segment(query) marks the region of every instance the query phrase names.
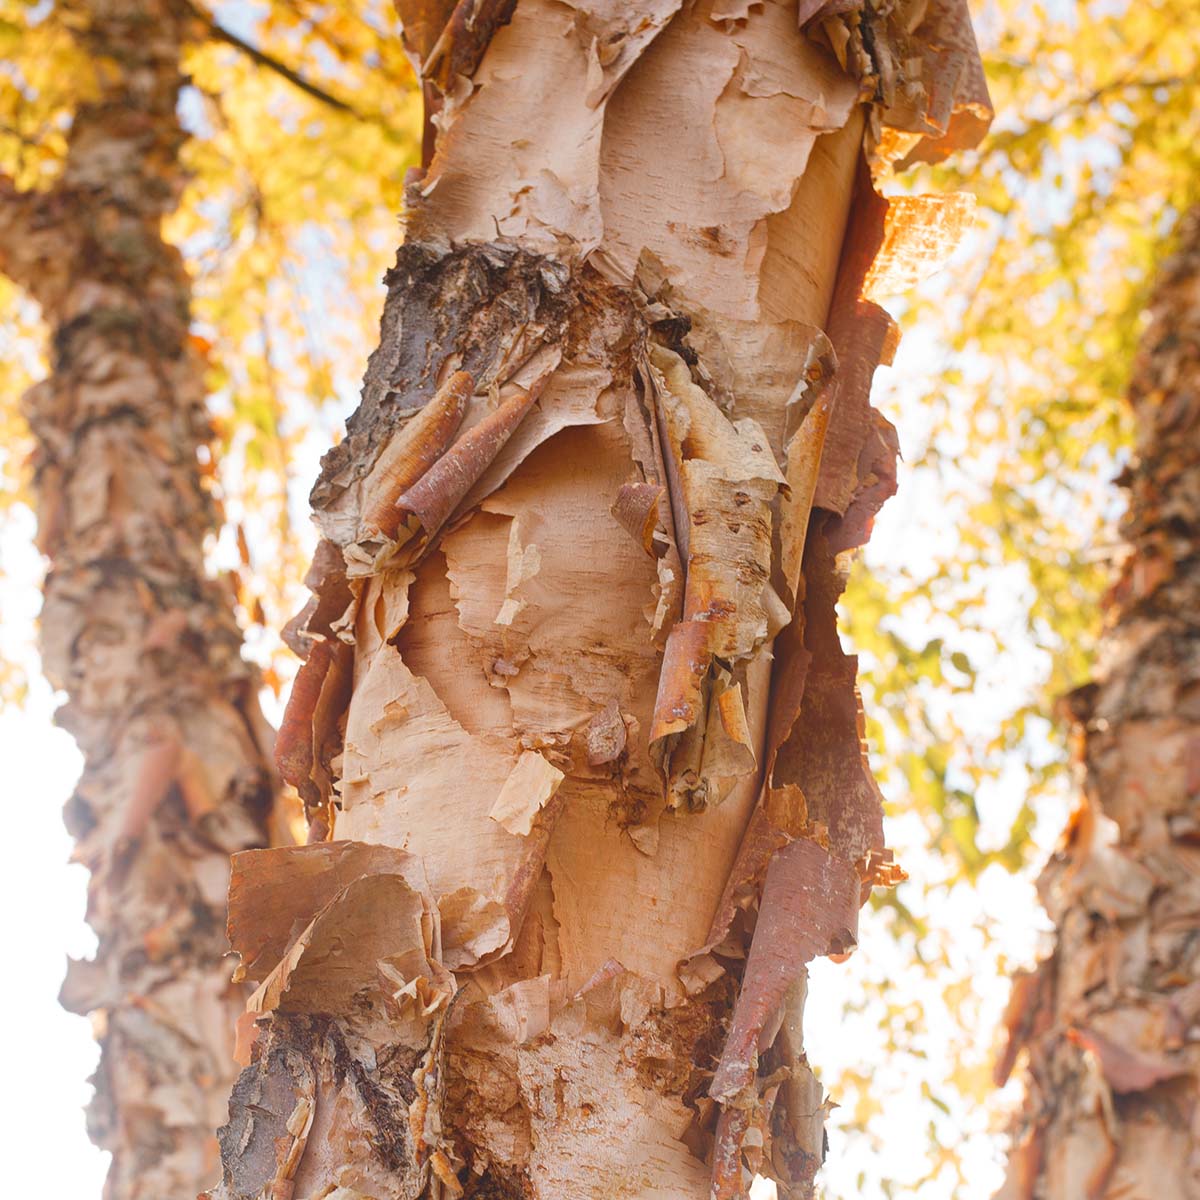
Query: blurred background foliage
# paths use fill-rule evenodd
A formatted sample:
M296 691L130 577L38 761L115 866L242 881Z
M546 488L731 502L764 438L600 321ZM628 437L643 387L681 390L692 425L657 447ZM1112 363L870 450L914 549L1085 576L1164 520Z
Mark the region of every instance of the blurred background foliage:
M980 221L947 269L894 306L907 337L894 368L878 375L875 401L899 427L905 455L900 495L887 506L843 603L844 631L861 656L871 749L889 802L890 834L912 878L864 919L863 948L846 966L816 966L809 1051L837 1098L828 1196L986 1196L998 1183L1005 1098L990 1089L990 1054L1011 968L1035 955L1043 924L1031 880L1071 805L1065 730L1055 715L1056 698L1088 678L1117 545L1113 526L1122 502L1112 484L1131 438L1122 398L1154 265L1177 214L1200 197L1200 49L1193 0L985 0L974 12L998 119L981 150L888 182L889 190L971 190L979 201ZM354 405L366 357L375 342L383 272L393 257L404 174L420 153L421 104L387 0L235 0L195 10L182 104L190 185L168 233L184 249L195 280L194 332L207 348L215 434L213 474L227 524L213 546L214 565L236 573L248 646L278 698L295 668L277 633L296 606L312 537L304 518L308 481ZM47 186L60 170L70 116L88 80L53 0L0 0L0 167L24 187ZM31 528L20 392L44 368L36 310L0 279L0 546ZM19 704L33 630L5 622L0 695Z
M820 966L819 1015L826 1036L809 1044L841 1101L827 1181L830 1196L986 1197L1001 1181L1000 1130L1012 1097L992 1090L989 1066L1010 972L1036 955L1045 924L1032 884L1074 801L1066 735L1056 702L1092 671L1106 588L1121 550L1115 527L1125 502L1113 482L1128 454L1132 434L1123 396L1141 326L1143 303L1177 217L1200 198L1200 48L1194 0L988 0L972 6L997 118L980 150L888 182L897 191L969 190L978 197L979 222L948 268L894 307L906 337L894 370L878 375L874 401L899 427L905 457L898 496L886 506L842 604L844 629L860 654L872 756L890 806L889 836L912 876L864 922L863 950L840 971Z
M214 483L227 523L213 549L214 565L235 574L249 653L260 663L277 698L295 670L277 632L301 603L302 580L312 545L305 498L320 454L333 442L356 401L366 356L374 343L383 295L382 275L394 256L405 170L418 159L423 118L419 92L400 45L397 19L389 0L228 0L211 8L185 0L193 14L195 38L185 58L180 113L190 137L182 152L190 183L166 233L183 249L194 280L193 331L206 353L214 427ZM61 170L71 114L88 87L89 69L68 33L69 7L46 0L0 0L0 168L22 188L50 186ZM28 523L28 441L20 415L20 394L45 368L36 311L6 280L0 280L0 518ZM0 696L20 700L30 631L9 631Z

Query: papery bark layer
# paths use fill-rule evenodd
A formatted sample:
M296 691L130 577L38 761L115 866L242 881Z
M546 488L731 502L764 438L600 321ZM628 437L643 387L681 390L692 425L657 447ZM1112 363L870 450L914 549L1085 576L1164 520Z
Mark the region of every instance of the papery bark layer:
M412 57L426 69L437 141L409 189L404 234L361 404L312 492L316 520L346 569L323 568L296 636L352 648L352 687L335 735L312 753L313 812L351 845L394 848L420 864L441 947L409 945L425 976L450 972L453 999L428 1006L416 1051L440 1092L395 1091L409 1124L428 1131L383 1185L376 1183L387 1137L365 1161L349 1107L306 1136L323 1185L382 1200L417 1194L569 1200L745 1196L755 1170L803 1197L821 1160L823 1096L804 1059L800 1025L806 961L853 945L857 908L872 884L897 878L883 842L879 797L865 764L854 668L837 641L835 604L845 578L838 553L860 544L894 481L895 432L868 405L870 374L895 341L875 291L933 249L950 209L927 197L891 226L864 162L879 147L878 89L803 30L796 5L526 0L455 6L400 3ZM363 513L378 510L372 473L455 369L475 381L459 433L405 496L395 537L364 536ZM331 1055L279 1007L260 1009L252 1086L281 1092L272 1112L296 1111ZM329 1014L363 1079L404 1052L384 1027L352 1038L351 1029L402 977L409 996L426 995L413 974L372 973L355 953L356 999ZM924 24L910 5L904 43L915 112ZM316 921L278 943L284 973L311 956ZM241 1153L228 1135L222 1200L249 1195ZM950 112L979 98L953 93L913 140L945 134ZM359 929L363 903L346 894L337 919ZM349 603L335 619L325 593L349 580ZM499 425L506 435L492 457L472 453ZM880 23L875 52L896 55ZM299 1170L294 1195L316 1197ZM318 729L306 706L296 727Z

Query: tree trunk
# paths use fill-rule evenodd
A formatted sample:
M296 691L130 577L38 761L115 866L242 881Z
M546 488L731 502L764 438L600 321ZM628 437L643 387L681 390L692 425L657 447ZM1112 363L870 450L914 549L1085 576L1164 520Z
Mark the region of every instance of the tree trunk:
M204 572L204 540L217 526L206 478L211 454L201 355L188 337L189 283L179 252L162 240L160 225L183 189L177 112L183 23L174 5L153 0L99 0L62 7L96 73L72 125L63 176L50 192L24 193L0 182L0 267L39 302L52 334L52 373L24 397L35 441L40 547L50 560L40 629L46 674L68 696L58 718L78 741L86 765L65 817L91 875L88 916L100 943L95 961L72 963L63 991L64 1005L96 1018L103 1048L88 1122L94 1140L114 1154L105 1193L109 1200L188 1200L218 1174L214 1129L235 1070L231 1033L245 996L230 984L223 927L230 852L262 844L275 781L256 697L258 675L242 658L230 591Z
M1007 1019L1009 1044L997 1067L1003 1083L1022 1047L1029 1051L1028 1089L1005 1189L1005 1199L1088 1200L1122 1197L1191 1200L1200 1195L1200 939L1200 583L1200 212L1197 208L1180 223L1178 252L1163 265L1129 392L1137 430L1136 462L1121 477L1131 496L1122 527L1129 549L1112 592L1097 679L1067 698L1077 728L1086 795L1038 887L1058 934L1054 953L1032 973L1017 978Z
M913 275L963 224L963 200L884 202L875 195L862 152L938 155L984 128L987 102L965 7L952 3L830 16L808 3L521 3L400 4L411 52L423 69L436 139L429 167L410 182L406 226L361 404L311 496L324 540L309 578L315 594L291 635L306 656L277 746L280 765L306 798L315 845L236 857L229 921L258 1016L253 1062L234 1090L219 1197L634 1197L743 1196L755 1170L805 1196L822 1156L822 1100L799 1041L806 961L851 947L863 891L895 874L883 845L879 795L864 763L854 671L835 634L840 552L858 545L895 481L895 430L868 406L870 376L895 339L874 294Z

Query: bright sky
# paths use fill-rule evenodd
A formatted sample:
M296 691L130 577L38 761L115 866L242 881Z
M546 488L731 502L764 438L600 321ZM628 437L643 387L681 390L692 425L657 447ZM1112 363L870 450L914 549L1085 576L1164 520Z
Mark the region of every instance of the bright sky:
M66 1013L56 1002L68 955L84 958L94 950L95 940L84 921L86 876L83 866L68 864L72 843L62 823L61 809L79 773L81 760L70 736L51 726L52 693L38 675L28 649L29 630L38 606L39 561L32 547L33 519L28 513L16 517L0 543L4 579L0 592L0 655L27 668L32 688L24 709L0 711L0 760L6 764L8 806L14 817L11 859L0 873L0 905L6 981L0 993L0 1022L9 1032L0 1049L0 1128L3 1132L6 1186L9 1196L56 1196L99 1200L107 1159L87 1139L82 1109L92 1089L85 1081L98 1059L89 1020Z

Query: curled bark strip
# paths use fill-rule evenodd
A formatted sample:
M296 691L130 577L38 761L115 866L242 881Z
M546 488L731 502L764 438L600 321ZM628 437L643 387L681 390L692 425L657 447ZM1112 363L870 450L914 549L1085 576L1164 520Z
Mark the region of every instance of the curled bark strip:
M786 477L790 493L783 498L780 509L780 565L788 596L794 600L799 595L801 570L808 527L815 496L825 442L836 400L836 383L830 387L834 356L832 349L814 366L814 385L819 389L806 416L787 448Z
M756 737L751 730L745 707L743 683L737 680L724 668L716 668L708 682L709 704L701 742L697 781L705 789L704 793L710 802L718 802L730 792L737 780L753 774L757 766ZM687 790L689 797L694 783L688 778L680 781Z
M834 685L829 672L846 673L834 660L844 658L826 617L840 587L832 555L866 542L876 510L895 491L897 446L894 429L870 407L869 392L876 365L889 360L895 344L895 325L885 311L862 297L868 288L886 290L887 280L915 269L896 220L889 226L889 204L875 193L864 161L860 160L851 219L844 240L829 321L830 339L838 366L830 387L820 393L788 448L788 483L793 493L783 501L780 543L784 585L792 588L796 603L791 622L776 641L765 762L766 778L772 779L781 750L793 737L814 739L818 746L825 745L836 725L835 712L849 712L845 700L824 695L845 685ZM851 789L856 803L842 806L858 814L834 816L829 803L818 796L818 817L839 827L858 824L861 836L845 853L852 862L871 845L882 846L882 832L870 811L879 804L876 790L866 785ZM808 717L818 723L812 732L796 726L814 679L821 694L808 699ZM822 535L818 554L805 557L814 528ZM874 266L884 243L890 244L888 268ZM812 515L813 507L843 514L840 521ZM814 623L808 609L822 613ZM918 233L914 239L919 249L924 240ZM794 777L785 770L781 782ZM857 782L860 771L850 768Z
M423 872L416 858L390 847L344 841L243 852L233 854L228 913L228 935L231 948L242 958L236 973L239 979L261 980L284 956L297 924L308 920L354 880L373 874L392 873L407 876L415 886L423 886Z
M859 878L852 866L811 840L799 838L776 852L768 869L759 916L730 1032L708 1093L723 1105L734 1104L753 1085L759 1054L769 1044L778 1027L775 1023L786 991L813 958L833 952L842 953L855 943L859 902Z
M841 519L827 525L829 547L835 554L864 545L869 539L875 517L885 501L895 494L898 485L897 466L899 455L899 443L896 428L874 408L869 413L871 424L860 453L857 469L858 484L850 503Z
M340 547L327 539L320 539L304 579L306 588L323 600L328 591L339 592L338 599L344 598L343 606L329 616L330 621L339 616L349 602L349 591L345 577L345 564ZM316 632L327 633L325 628L317 628Z
M824 1108L821 1091L804 1058L801 1028L807 962L820 955L842 953L855 943L860 878L851 866L812 839L800 838L785 845L771 856L754 935L731 1027L708 1094L722 1107L715 1134L711 1174L711 1200L744 1200L752 1176L764 1169L764 1146L770 1146L774 1178L808 1196L822 1154ZM759 817L758 849L766 845L762 832L771 828L765 815Z
M299 658L306 659L310 653L311 641L307 635L307 629L315 617L319 607L318 599L315 595L310 597L303 607L286 623L281 631L281 640Z
M318 543L303 583L312 594L308 603L284 626L281 639L302 659L307 658L315 637L335 638L334 625L351 604L353 596L347 581L346 567L341 548L330 540L322 538Z
M884 162L902 159L897 170L915 161L939 162L957 149L977 144L987 130L993 114L966 0L907 0L885 7L859 0L801 0L799 23L833 51L842 67L859 78L862 98L877 102L871 113L870 138Z
M671 627L681 614L685 573L679 545L686 547L686 528L679 530L675 508L678 479L662 453L663 437L657 406L653 405L654 384L648 363L642 362L637 371L637 386L628 394L623 423L630 437L632 454L641 469L646 484L660 487L657 526L664 536L664 546L656 549L658 582L656 607L651 622L652 635L657 646L663 645ZM665 485L673 477L672 488ZM677 542L682 535L684 543Z
M659 522L659 503L666 490L658 484L642 482L625 484L621 488L611 510L615 519L642 547L650 556L655 556L654 535Z
M714 684L714 661L718 658L733 668L752 658L791 616L772 587L772 500L786 485L763 430L751 419L732 423L692 379L683 358L662 346L652 346L650 374L673 470L669 472L677 531L686 526L686 577L683 618L668 635L651 733L651 752L665 778L669 805L698 809L725 797L737 777L754 770L754 748L728 776L705 772L705 761L709 702L729 689ZM733 762L727 755L714 756L714 764Z
M495 32L510 21L516 5L516 0L457 0L449 19L421 64L421 75L444 93L458 76L473 76ZM407 5L403 3L399 6L402 12Z
M728 1037L708 1093L722 1108L715 1134L710 1192L713 1200L744 1200L752 1177L763 1169L768 1145L775 1179L802 1195L810 1195L815 1173L822 1160L824 1106L820 1086L805 1061L802 1032L806 965L819 954L838 954L853 944L858 914L858 872L813 840L790 841L770 858L760 911ZM759 829L770 827L763 816Z
M807 994L807 976L802 976L789 988L784 1000L780 1028L771 1051L771 1073L780 1079L779 1092L771 1111L771 1163L780 1195L798 1198L813 1195L815 1178L825 1158L825 1121L832 1104L826 1099L822 1086L808 1064L803 1042L803 1015Z
M907 155L895 166L899 170L915 162L939 162L957 150L978 144L991 124L993 110L966 0L931 0L924 12L924 18L914 34L922 64L923 95L915 104L908 92L888 109L883 118L895 133L888 139L887 152L897 154L909 147Z
M395 501L399 523L406 527L410 540L403 555L406 561L412 561L436 535L476 481L491 463L532 406L536 397L533 391L518 390L459 439L414 486L402 493Z
M511 940L505 950L509 949L520 933L535 889L544 867L552 833L565 804L565 794L557 791L539 812L533 822L531 832L525 837L525 852L519 864L509 880L504 896L504 906L508 916Z
M1013 979L1010 994L1001 1025L1005 1035L1005 1040L994 1061L992 1075L994 1085L998 1088L1004 1087L1010 1077L1019 1055L1027 1040L1030 1021L1039 1000L1038 994L1043 984L1044 971L1035 969L1018 972Z
M275 756L276 765L283 779L297 790L306 804L316 802L317 794L311 779L313 760L313 740L312 719L325 678L332 664L334 651L330 642L322 640L312 645L308 656L295 677L276 741Z
M733 935L737 917L757 904L766 870L773 856L787 841L786 834L772 826L761 804L753 812L741 842L704 945L681 962L677 970L688 993L696 994L725 970L713 956L740 959L745 954L742 939Z
M353 650L343 643L322 638L312 642L310 653L297 674L276 742L276 764L283 778L298 791L311 820L322 805L328 805L331 789L327 763L334 754L339 736L339 721L350 700Z
M813 504L845 515L862 492L871 492L865 511L854 516L857 541L847 539L846 546L864 542L871 517L894 488L894 471L873 443L879 441L890 447L894 437L888 424L870 408L869 393L876 366L891 363L898 343L898 330L890 315L875 302L935 272L943 264L972 219L974 200L967 195L905 197L891 202L877 194L863 159L856 180L851 220L846 232L827 330L837 357L838 369L834 381L834 409L824 440L824 454ZM893 487L874 487L879 478L891 478Z
M752 813L729 875L704 945L679 964L679 976L689 992L697 992L723 969L714 960L718 957L739 960L744 957L748 933L737 933L735 926L741 913L752 913L757 910L767 870L777 852L792 840L805 838L824 848L828 847L828 831L820 824L809 820L806 798L798 787L786 785L780 788L767 788ZM742 923L752 926L752 917ZM865 878L863 871L859 870L859 878Z
M360 540L382 535L389 539L395 537L401 516L396 500L420 480L446 450L461 424L474 388L474 379L467 371L453 372L435 394L383 449L365 482L367 498L363 513Z
M804 600L801 596L793 621L777 638L773 646L774 658L764 760L764 777L768 782L772 779L779 750L790 737L803 702L806 684L813 656L805 644Z
M828 827L830 847L848 863L857 863L866 853L883 849L882 798L869 766L863 739L865 721L855 681L857 660L843 652L838 635L836 606L844 581L825 533L827 515L810 531L805 563L806 595L804 605L803 643L807 659L797 652L792 661L797 670L803 662L805 671L799 707L788 735L779 745L773 768L773 785L797 784L806 796L810 818ZM772 734L772 745L793 713L784 712L779 729Z
M881 362L888 362L895 347L895 326L887 312L862 297L864 286L884 240L888 201L876 193L865 157L859 161L851 207L851 217L845 233L828 323L828 335L837 356L836 411L824 440L823 453L813 504L840 514L846 511L858 484L857 464L870 427L869 393L874 371Z
M430 52L441 36L455 8L455 0L397 0L395 8L400 20L402 41L408 55L417 69L429 58Z
M665 647L650 739L652 743L685 730L699 721L702 707L702 683L710 663L709 641L710 629L701 621L680 621L673 628Z
M743 1165L743 1149L755 1115L751 1108L721 1108L715 1130L711 1179L711 1200L741 1200L748 1195L748 1182L753 1173Z

